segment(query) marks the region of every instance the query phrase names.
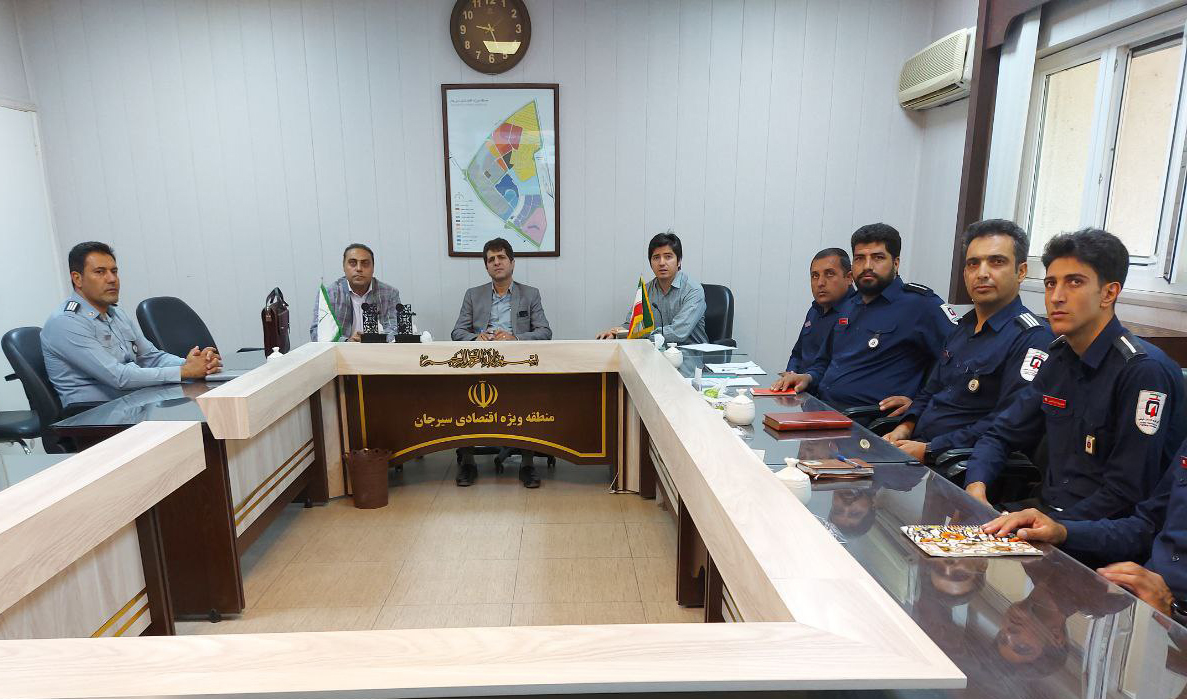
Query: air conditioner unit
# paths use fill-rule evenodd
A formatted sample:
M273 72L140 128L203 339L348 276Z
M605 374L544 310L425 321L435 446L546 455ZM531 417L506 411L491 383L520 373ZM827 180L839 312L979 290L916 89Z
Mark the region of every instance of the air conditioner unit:
M968 96L970 92L974 55L975 28L968 28L959 30L940 39L905 62L900 74L898 89L898 99L902 107L913 110L922 110L946 104Z

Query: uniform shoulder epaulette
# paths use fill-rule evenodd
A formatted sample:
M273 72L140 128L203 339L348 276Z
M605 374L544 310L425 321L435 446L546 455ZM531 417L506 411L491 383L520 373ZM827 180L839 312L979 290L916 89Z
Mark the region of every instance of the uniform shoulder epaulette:
M910 283L904 283L903 288L907 291L922 295L930 295L934 293L933 290L925 285L912 282Z
M1029 312L1025 312L1016 316L1015 320L1024 330L1039 327L1043 324L1036 316Z
M1049 346L1049 351L1053 351L1057 349L1066 345L1067 341L1066 336L1060 334Z
M71 300L66 303L64 307L64 311L69 312L78 312L80 308L80 305L77 301Z
M1114 341L1114 345L1122 355L1125 360L1128 361L1137 356L1145 355L1146 353L1139 345L1136 338L1131 333L1125 332L1118 336Z

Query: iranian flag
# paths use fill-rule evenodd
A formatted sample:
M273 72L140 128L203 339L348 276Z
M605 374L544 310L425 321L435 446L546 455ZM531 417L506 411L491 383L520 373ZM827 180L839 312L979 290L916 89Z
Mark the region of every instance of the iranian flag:
M318 307L316 313L317 340L323 342L338 342L341 338L341 325L334 315L328 297L328 293L324 284L320 285Z
M655 331L654 320L646 286L642 277L640 277L632 311L628 339L636 339L646 337Z

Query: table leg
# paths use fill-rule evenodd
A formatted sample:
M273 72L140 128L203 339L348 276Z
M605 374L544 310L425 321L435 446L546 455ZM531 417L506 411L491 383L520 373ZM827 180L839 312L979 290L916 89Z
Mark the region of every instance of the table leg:
M160 527L155 505L136 519L136 526L147 594L151 624L141 635L175 635L172 604L166 575Z
M679 501L677 568L677 602L683 607L699 607L705 605L705 571L708 560L708 552L684 503Z
M656 472L654 463L651 457L649 435L641 421L637 421L640 431L639 440L639 447L640 451L638 461L640 471L639 478L639 495L646 499L654 499L656 495Z
M725 621L722 611L723 597L723 584L720 574L711 557L708 557L705 579L705 615L704 622L709 623L720 623Z

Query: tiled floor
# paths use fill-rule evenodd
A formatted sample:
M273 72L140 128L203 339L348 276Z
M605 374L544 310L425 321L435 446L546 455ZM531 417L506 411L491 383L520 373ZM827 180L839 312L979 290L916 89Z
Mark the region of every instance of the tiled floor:
M674 581L676 533L669 513L633 494L609 494L607 468L560 463L550 472L537 460L544 486L536 490L525 490L516 478L518 464L510 462L504 475L495 476L489 457L479 457L479 481L468 489L454 486L454 453L442 452L406 464L402 473L393 475L390 505L378 510L357 510L347 497L310 510L291 505L243 557L247 608L241 616L218 622L178 622L178 634L190 634L569 624L696 622L703 618L703 610L680 608L675 601Z

